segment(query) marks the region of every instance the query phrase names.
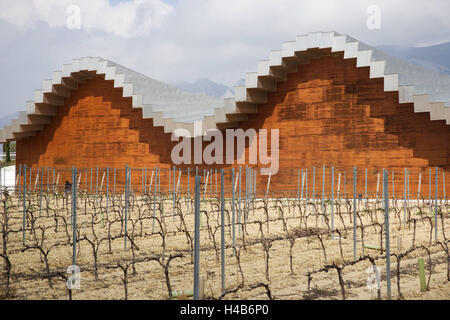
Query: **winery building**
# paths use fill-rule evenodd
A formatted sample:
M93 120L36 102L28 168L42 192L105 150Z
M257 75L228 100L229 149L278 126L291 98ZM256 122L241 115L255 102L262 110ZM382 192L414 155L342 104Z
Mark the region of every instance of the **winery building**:
M35 91L35 100L28 102L18 118L0 130L0 142L16 141L17 176L21 165L32 169L32 183L39 169L45 182L50 168L68 175L60 178L59 184L70 178L69 168L76 167L82 174L93 168L122 170L126 165L145 173L146 188L157 165L168 178L170 168L174 166L171 156L172 149L178 142L171 139L172 133L179 129L190 134L191 140L196 138L195 126L200 124L203 132L212 129L255 129L259 136L259 129L279 129L279 169L271 178L270 188L281 192L298 191L299 180L309 188L309 194L321 192L324 165L326 179L339 179L341 193L351 193L353 167L357 167L359 193L379 188L379 174L383 168L389 170L395 192L402 196L407 168L410 193L417 193L420 174L422 193L427 196L431 186L434 195L437 169L439 197L450 187L450 77L390 56L351 37L333 32L319 32L296 37L295 41L284 42L280 50L271 51L267 60L257 62L256 71L245 73L245 86L235 87L235 97L224 99L186 92L100 57L87 57L75 60L53 73L50 80L44 80L42 89ZM249 164L247 155L245 164L181 164L176 167L183 170L182 184L186 186L186 169L198 167L201 174L207 170L225 168L229 175L231 166L244 172L246 164L254 168L265 167L263 163ZM268 177L258 173L254 178L259 190L265 189ZM143 178L140 172L133 173L133 183L139 185ZM161 178L162 189L169 186L166 178ZM90 180L81 175L81 186ZM203 148L209 143L203 140Z

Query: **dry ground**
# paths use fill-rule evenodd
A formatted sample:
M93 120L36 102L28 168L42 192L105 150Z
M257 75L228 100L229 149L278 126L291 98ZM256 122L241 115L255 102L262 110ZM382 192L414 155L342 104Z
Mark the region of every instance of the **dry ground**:
M236 243L240 259L241 273L232 246L231 202L227 199L225 223L225 264L226 287L231 291L244 281L244 286L234 293L227 294L223 299L268 299L266 287L250 288L259 283L269 284L270 295L276 299L343 299L337 269L313 273L327 265L345 266L342 271L346 299L377 299L377 290L367 288L369 259L352 265L347 265L353 258L352 202L338 201L334 211L334 227L339 231L330 236L331 209L328 204L326 216L322 215L322 207L306 201L272 199L265 207L263 200L255 200L249 209L244 233L240 225L236 225ZM124 248L124 213L123 199L109 199L107 214L105 199L97 199L93 195L78 198L77 228L79 240L77 247L77 263L81 268L81 288L73 291L73 299L125 299L124 271L116 264L129 265L126 278L128 299L168 299L168 292L164 269L157 261L148 258L160 258L164 250L163 263L167 261L167 256L182 253L183 257L173 259L168 267L171 290L193 290L193 268L190 238L194 237L194 213L185 199L179 200L175 212L172 207L173 199L165 199L162 206L157 202L155 214L157 219L153 219L153 197L132 197L127 214L127 249ZM421 207L410 202L409 221L404 225L403 202L391 202L390 223L390 254L407 251L415 246L429 247L430 257L425 249L416 248L402 259L400 269L401 292L404 299L450 299L450 284L447 278L448 255L434 240L434 218L426 203ZM68 294L64 278L54 276L49 284L43 255L37 247L24 250L22 239L22 201L14 196L1 203L1 223L5 225L5 211L8 218L6 251L12 265L11 272L10 299L68 299ZM65 207L61 198L43 197L41 211L39 195L33 195L28 203L26 246L40 246L45 252L50 248L48 258L50 275L59 270L62 274L72 262L72 228L70 220L70 201ZM204 281L204 298L219 298L221 293L220 236L220 207L217 200L207 200L202 205L200 269L200 276ZM364 248L362 243L385 247L385 233L379 234L384 222L382 204L369 203L367 209L363 202L358 209L357 256L371 255L381 271L381 299L386 298L385 252ZM450 232L448 208L441 203L440 208L443 213L438 220L438 240L444 243ZM418 271L418 258L424 258L426 279L430 279L428 292L421 292ZM397 287L397 260L391 255L392 298L399 298ZM96 245L95 238L98 242L98 280L94 275L94 256L91 241ZM267 276L266 271L266 256L262 236L266 244L270 243ZM244 203L239 221L244 222ZM0 258L0 269L4 270L4 260ZM320 239L325 246L326 262L324 255ZM312 277L308 291L308 272ZM292 252L292 274L290 267L290 252ZM3 280L0 289L3 294L5 289ZM236 224L239 218L236 204ZM365 226L363 239L361 225ZM295 239L292 249L290 239ZM181 214L187 227L181 222ZM416 232L412 219L416 220Z

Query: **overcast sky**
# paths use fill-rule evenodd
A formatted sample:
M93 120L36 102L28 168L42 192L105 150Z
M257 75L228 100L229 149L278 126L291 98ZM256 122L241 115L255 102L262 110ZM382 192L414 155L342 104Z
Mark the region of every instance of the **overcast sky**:
M280 49L283 41L295 40L296 35L317 31L334 31L351 35L357 39L372 45L391 44L407 46L424 46L450 41L450 0L390 0L386 1L324 0L0 0L0 93L1 97L0 116L25 109L25 100L33 100L34 90L42 88L42 80L51 78L52 72L61 69L62 64L84 56L98 56L108 59L159 80L171 83L185 81L192 82L201 78L206 78L231 86L247 72L256 70L256 61L268 58L269 50ZM380 29L368 29L366 20L373 16L366 11L373 4L380 8ZM76 8L80 9L80 29L73 29L77 21Z

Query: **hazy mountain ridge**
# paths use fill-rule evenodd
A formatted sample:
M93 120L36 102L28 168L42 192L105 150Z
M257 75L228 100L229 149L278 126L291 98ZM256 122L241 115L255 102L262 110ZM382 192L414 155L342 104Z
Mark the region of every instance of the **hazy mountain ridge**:
M214 82L208 79L201 79L192 83L188 82L183 82L175 84L178 88L194 93L203 93L209 96L221 97L229 90L228 86Z
M426 47L406 47L390 45L377 46L378 49L386 53L396 57L435 71L443 73L450 74L450 42L440 44Z
M0 116L0 129L7 125L9 125L11 124L11 120L14 119L18 118L18 112L3 116ZM0 143L0 152L3 152L3 144Z
M174 85L180 89L194 93L203 93L209 96L213 96L219 98L234 98L234 86L240 86L245 85L245 79L240 79L231 87L221 84L215 82L208 79L201 79L192 83L188 82L175 83Z

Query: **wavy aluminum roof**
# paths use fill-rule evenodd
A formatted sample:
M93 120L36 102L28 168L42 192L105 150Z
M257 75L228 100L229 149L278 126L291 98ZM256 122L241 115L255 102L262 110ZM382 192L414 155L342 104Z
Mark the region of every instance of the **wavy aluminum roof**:
M35 100L27 102L26 111L20 112L18 119L11 120L11 124L0 130L0 142L17 140L34 135L50 122L51 117L56 115L58 106L63 105L65 98L70 96L70 91L77 89L78 84L98 75L105 75L105 80L114 80L114 87L123 88L123 97L132 97L132 108L143 108L143 118L153 118L155 126L163 126L165 132L170 133L178 129L186 129L181 131L175 131L176 135L186 135L191 136L204 133L207 129L235 127L239 121L247 120L247 114L257 112L257 105L266 102L267 93L276 91L277 82L286 80L287 73L297 71L297 65L306 63L317 54L312 49L322 49L329 48L333 52L344 52L344 59L356 58L357 67L370 67L370 78L384 78L384 91L399 91L399 103L414 103L414 112L430 112L430 120L444 120L450 126L450 76L427 69L388 55L347 35L342 35L335 32L317 32L295 37L295 41L284 42L280 50L271 51L268 60L257 61L257 72L247 72L245 86L235 87L235 97L222 99L199 94L190 93L153 79L108 60L97 57L87 57L73 60L71 64L64 64L61 71L54 72L51 80L44 80L42 89L35 91ZM194 123L201 123L203 132L199 133L194 130Z

